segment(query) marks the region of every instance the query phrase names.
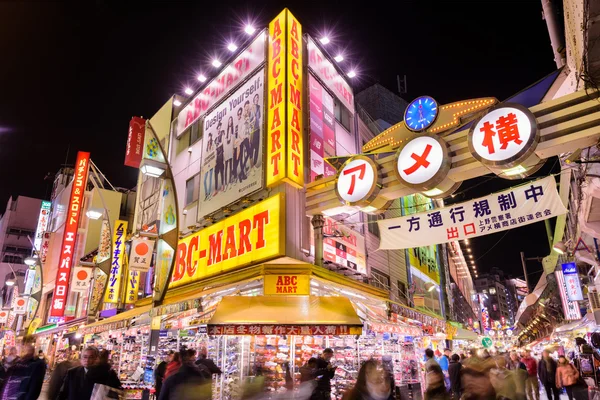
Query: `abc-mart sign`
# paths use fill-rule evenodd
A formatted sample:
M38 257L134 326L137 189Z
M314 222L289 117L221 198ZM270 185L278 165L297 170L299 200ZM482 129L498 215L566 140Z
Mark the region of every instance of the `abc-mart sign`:
M540 136L538 125L534 115L526 108L517 104L505 103L492 108L484 115L474 122L468 133L468 147L472 156L497 175L506 179L520 179L532 174L540 168L543 162L535 153ZM433 134L416 132L414 136L402 144L395 153L394 172L395 177L406 186L414 189L431 198L444 198L455 192L462 182L456 182L448 177L451 167L452 156L449 145L444 138ZM338 171L336 182L336 193L342 203L349 206L368 207L375 199L382 186L382 169L373 159L374 155L364 154L354 156L347 160Z

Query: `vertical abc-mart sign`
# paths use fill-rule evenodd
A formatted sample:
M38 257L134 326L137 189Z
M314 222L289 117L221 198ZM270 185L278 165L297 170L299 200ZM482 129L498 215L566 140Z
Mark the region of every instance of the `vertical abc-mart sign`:
M534 115L526 108L518 104L504 103L492 108L471 126L468 137L468 146L472 156L493 172L504 179L518 179L530 175L539 169L544 162L534 153L540 138L539 129ZM454 192L461 185L448 177L451 168L452 156L448 143L441 137L428 133L414 135L397 149L394 171L396 178L406 186L414 189L431 198L443 198ZM341 202L346 205L365 207L372 203L381 187L377 164L365 155L357 155L347 160L337 174L336 193Z

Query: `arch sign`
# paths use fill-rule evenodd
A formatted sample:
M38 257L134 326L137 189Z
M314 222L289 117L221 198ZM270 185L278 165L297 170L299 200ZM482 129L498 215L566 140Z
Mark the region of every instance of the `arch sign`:
M457 131L467 123L472 122L468 135L468 150L475 159L479 161L492 172L505 179L519 179L530 175L539 169L544 162L534 153L540 138L539 129L534 115L526 108L518 104L504 103L495 105L496 99L485 98L453 103L439 106L430 96L423 96L416 99L407 106L403 122L383 132L363 147L364 154L350 157L339 169L336 182L336 194L343 205L367 207L373 203L383 185L382 166L374 155L381 153L395 153L393 173L397 181L408 187L415 189L430 198L444 198L454 193L461 183L451 179L449 175L454 157L458 155L458 149L452 149L447 140L448 135Z

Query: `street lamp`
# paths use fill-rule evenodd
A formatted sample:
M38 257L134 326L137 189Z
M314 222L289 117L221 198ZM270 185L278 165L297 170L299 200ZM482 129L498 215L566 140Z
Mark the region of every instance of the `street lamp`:
M34 268L38 261L38 258L33 256L31 256L25 258L24 262L30 269L34 269Z
M104 214L104 210L97 209L93 208L91 208L86 212L86 216L91 219L95 220L99 220Z

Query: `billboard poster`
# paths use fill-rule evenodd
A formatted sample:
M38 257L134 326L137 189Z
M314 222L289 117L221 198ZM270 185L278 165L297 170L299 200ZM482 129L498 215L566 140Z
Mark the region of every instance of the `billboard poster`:
M44 232L41 244L40 253L40 260L43 265L46 261L49 248L51 233L49 232Z
M201 218L222 208L249 194L261 189L263 185L263 158L264 106L264 70L262 69L209 114L204 118L203 151L200 180L200 199L197 217Z
M313 76L309 74L310 121L310 153L311 181L315 180L316 176L321 175L325 177L336 175L336 170L330 165L324 162L324 158L336 156L336 151L333 98L321 85Z
M43 235L47 228L49 220L50 209L52 204L50 201L42 201L41 207L34 239L34 247L36 252L40 252L43 239Z
M150 269L151 265L152 256L154 248L154 241L148 239L142 238L132 239L131 251L128 266L130 271L139 271L146 272Z
M351 269L365 275L367 275L364 237L357 232L339 223L333 219L325 217L324 221L323 234L329 236L323 239L323 259Z
M583 295L579 275L577 266L575 262L562 264L562 270L567 290L568 299L572 301L583 301Z
M557 270L559 271L555 271L556 280L563 309L565 320L571 321L581 319L582 317L579 305L577 301L572 301L568 298L567 291L567 287L562 270Z
M160 217L159 213L161 186L162 179L157 178L146 175L142 175L142 182L140 186L138 214L136 219L137 223L137 230L152 233L158 233L158 222Z
M128 138L126 148L126 152L124 165L139 169L142 157L145 133L145 119L138 117L132 117L129 125Z
M104 300L105 303L118 303L119 301L120 291L124 265L125 243L128 221L117 220L115 224L112 242L113 244L113 250L110 274Z
M50 312L50 316L59 318L64 316L66 303L69 290L70 275L73 262L73 257L76 247L76 241L78 230L80 217L87 181L89 166L90 153L80 151L77 155L68 208L66 211L66 216L64 228L64 232L59 259L55 284Z

